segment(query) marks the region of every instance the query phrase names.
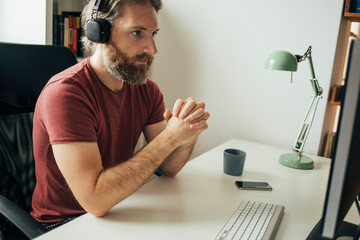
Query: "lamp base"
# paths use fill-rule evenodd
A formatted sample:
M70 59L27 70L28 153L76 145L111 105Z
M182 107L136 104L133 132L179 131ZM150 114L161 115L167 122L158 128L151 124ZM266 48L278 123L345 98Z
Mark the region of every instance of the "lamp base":
M314 167L314 163L312 159L308 157L294 153L285 153L280 156L279 162L283 165L291 168L300 169L313 169Z

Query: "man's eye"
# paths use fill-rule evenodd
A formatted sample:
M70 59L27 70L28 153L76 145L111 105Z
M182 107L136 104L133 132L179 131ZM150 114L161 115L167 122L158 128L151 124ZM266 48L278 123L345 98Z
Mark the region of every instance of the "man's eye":
M159 33L157 32L153 32L152 35L154 37Z
M134 31L131 33L135 36L141 36L141 31L137 30L138 31Z

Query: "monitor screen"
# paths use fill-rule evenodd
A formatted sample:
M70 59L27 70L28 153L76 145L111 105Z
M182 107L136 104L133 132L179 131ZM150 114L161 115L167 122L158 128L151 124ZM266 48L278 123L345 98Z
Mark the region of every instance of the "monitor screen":
M307 239L336 239L341 236L354 236L358 228L358 224L352 224L344 222L344 218L354 202L360 191L360 96L360 39L352 41L350 48L348 65L345 83L342 94L341 106L337 134L334 147L333 159L331 165L322 219L318 223Z

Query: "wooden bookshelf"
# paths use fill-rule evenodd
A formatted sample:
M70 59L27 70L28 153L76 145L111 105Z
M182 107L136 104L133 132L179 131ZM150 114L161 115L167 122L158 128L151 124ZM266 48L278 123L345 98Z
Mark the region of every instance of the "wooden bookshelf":
M352 1L355 1L353 0L345 0L344 13L344 17L352 22L360 22L360 13L356 13L352 12Z

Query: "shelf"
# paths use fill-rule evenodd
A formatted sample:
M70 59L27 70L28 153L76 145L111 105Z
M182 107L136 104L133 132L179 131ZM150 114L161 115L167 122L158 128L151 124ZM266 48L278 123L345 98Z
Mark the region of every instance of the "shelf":
M360 13L356 13L346 12L344 13L344 17L351 21L352 22L360 22Z

